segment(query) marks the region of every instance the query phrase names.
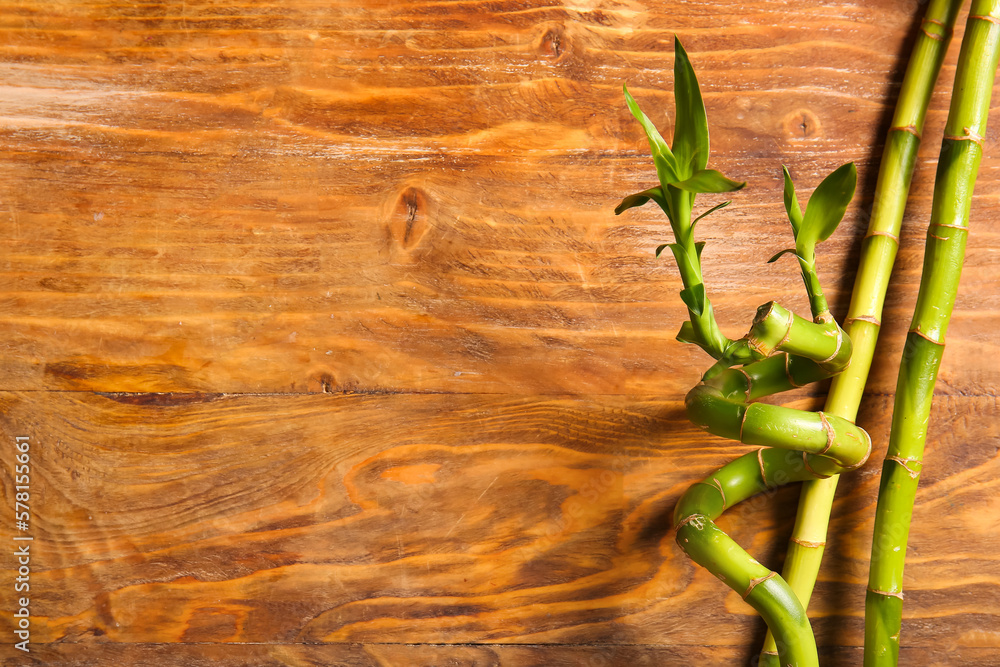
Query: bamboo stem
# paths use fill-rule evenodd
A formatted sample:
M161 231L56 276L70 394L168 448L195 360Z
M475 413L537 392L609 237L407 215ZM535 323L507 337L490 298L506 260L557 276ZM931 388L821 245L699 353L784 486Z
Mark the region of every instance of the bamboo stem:
M813 192L805 209L800 208L789 173L785 172L785 203L796 246L777 254L771 261L791 252L797 255L813 318L812 322L798 317L773 302L760 307L749 333L737 342L725 337L718 329L702 279L700 257L703 244L694 242L694 225L718 206L691 220L695 194L733 191L744 186L707 167L709 141L706 115L694 71L680 43L675 41L675 104L677 116L672 147L668 145L626 89L626 102L647 135L661 185L626 197L616 209L616 214L654 200L669 218L675 242L658 247L657 254L668 246L678 265L684 287L680 294L690 316L677 338L698 344L718 360L686 398L689 419L712 433L765 447L752 459L745 456L715 472L709 480L694 484L679 500L674 515L678 544L694 559L741 592L745 600L761 613L780 641L783 663L802 667L818 665L814 638L803 607L781 577L758 563L712 523L727 506L773 486L806 479L818 479L861 465L871 453L871 440L863 430L841 417L757 403L754 399L841 373L851 358L851 341L829 312L815 268L815 246L830 237L842 219L856 188L856 168L846 163L826 177Z
M697 562L743 595L744 599L760 613L774 633L783 665L818 667L816 645L804 608L783 578L757 562L715 525L714 520L727 508L757 493L791 482L821 478L863 465L871 451L871 438L851 421L835 416L751 401L822 379L843 370L851 356L851 341L829 315L815 271L812 250L817 238L828 236L844 211L821 225L815 216L790 215L798 243L809 251L807 257L800 256L804 282L810 295L814 321L805 321L773 302L761 307L743 343L751 356L759 360L737 369L723 367L730 362L724 357L686 397L687 416L695 424L716 435L765 447L716 470L710 477L691 486L676 504L674 519L678 545ZM812 197L820 193L818 205L824 209L832 201L848 202L854 191L854 165L846 165L825 180Z
M689 556L743 596L745 600L761 614L778 641L783 666L814 667L818 665L815 643L805 610L781 576L758 563L713 523L726 509L758 493L790 482L817 479L862 465L871 452L871 440L864 430L839 417L750 401L825 377L829 373L813 359L781 353L738 369L728 369L697 385L686 398L690 421L712 433L764 448L743 456L715 471L711 476L689 488L677 503L674 514L677 543Z
M854 345L850 366L834 378L825 406L825 412L853 421L856 417L870 369L879 332L887 286L898 247L899 234L928 104L951 38L954 24L963 0L933 0L928 7L907 68L883 154L870 224L862 246L862 253L845 328ZM839 476L835 475L825 479L804 481L798 511L782 574L803 605L807 607L817 578L826 543L829 519ZM774 667L778 665L775 641L769 630L760 659L760 667Z
M959 58L951 104L936 175L931 220L927 234L922 275L915 310L900 366L889 446L883 466L876 516L866 607L864 664L868 667L896 665L898 659L903 595L902 576L910 524L920 472L933 394L963 264L972 195L978 171L1000 49L1000 0L973 0Z

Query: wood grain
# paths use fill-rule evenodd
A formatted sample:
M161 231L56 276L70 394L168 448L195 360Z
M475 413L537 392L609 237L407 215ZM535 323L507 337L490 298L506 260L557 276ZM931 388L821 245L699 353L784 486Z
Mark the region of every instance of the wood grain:
M726 647L666 647L659 645L629 646L585 646L559 647L550 645L490 646L424 646L381 644L354 645L350 644L318 645L296 644L240 645L218 645L52 644L39 649L37 656L24 664L39 665L59 664L69 667L88 667L98 660L111 664L153 664L165 667L241 667L248 664L263 667L393 667L400 665L453 665L461 667L486 667L536 665L550 665L554 667L608 667L612 665L636 665L641 666L702 664L706 665L725 664L739 661L739 652ZM915 650L903 647L900 652L901 663L945 667L958 664L974 667L992 667L994 652L981 649L960 648ZM824 665L851 665L861 663L861 650L848 648L820 649L820 658Z
M82 393L25 392L0 395L8 426L2 437L27 434L34 444L34 535L40 547L33 561L34 634L39 643L288 643L303 642L431 644L502 643L661 645L697 652L710 631L713 643L749 657L747 638L760 635L760 622L738 596L692 563L673 545L668 513L689 482L748 449L695 431L675 402L617 398L502 398L487 396L179 396L158 398ZM933 450L918 500L908 568L907 647L933 649L946 645L997 648L997 586L997 435L995 398L941 397L930 438L953 437L969 444L957 451ZM846 492L835 508L830 564L812 611L821 644L858 647L878 473L871 467L845 480ZM796 491L792 487L733 508L722 525L766 562L778 565ZM863 414L878 442L885 442L887 403L879 398ZM13 488L11 448L3 451L4 487Z
M712 119L716 165L752 185L704 227L709 288L731 335L744 333L756 306L774 296L802 310L806 303L792 262L769 267L764 261L790 241L781 206L779 164L787 163L805 190L841 161L857 160L866 185L838 236L824 247L820 266L842 311L850 288L849 272L864 228L882 135L912 18L891 3L832 12L815 3L793 12L783 3L723 4L707 14L698 2L639 11L623 2L585 11L512 2L441 9L437 4L302 4L290 5L80 5L61 13L31 2L7 6L2 141L3 261L0 379L7 388L121 391L413 391L682 394L691 380L663 370L672 362L702 367L704 356L671 340L683 316L675 268L651 254L670 232L653 209L616 218L611 211L622 195L648 186L653 177L644 141L622 102L621 83L626 80L655 118L669 129L671 35L684 37L699 69ZM988 150L963 294L950 340L960 363L998 352L996 270L989 251L997 246L996 160ZM918 272L936 145L932 139L923 152L888 322L896 334L907 318ZM998 370L977 364L973 376L945 369L944 390L960 392L997 384ZM941 127L948 97L942 92L929 116L928 137ZM877 391L892 391L894 372L876 373Z
M32 654L11 648L13 571L0 558L0 658L15 665L625 665L748 664L763 636L763 626L743 601L677 551L667 526L673 503L690 483L748 449L698 433L683 417L682 398L708 364L706 355L672 339L684 316L675 268L652 251L670 237L665 218L650 208L613 216L618 200L655 180L645 141L622 101L623 81L669 137L672 122L671 41L678 34L695 64L710 113L714 167L749 183L730 206L702 223L708 288L727 333L742 335L757 305L773 298L801 311L807 303L793 263L764 264L791 241L781 201L780 164L788 165L803 193L848 159L858 164L860 190L840 231L820 248L820 272L838 316L845 313L885 133L921 3L893 1L579 0L258 2L0 2L0 493L14 506L13 437L29 434L32 444ZM998 529L1000 328L1000 140L990 132L976 192L967 261L944 361L907 566L903 664L990 665L1000 663ZM859 418L876 440L871 464L841 482L824 570L810 611L825 665L858 665L874 503L902 341L916 294L936 158L958 48L952 49L928 117L867 400ZM764 562L779 567L799 491L789 487L730 511L722 525ZM777 399L784 404L818 408L825 387L813 385ZM0 541L12 544L11 515L0 521Z

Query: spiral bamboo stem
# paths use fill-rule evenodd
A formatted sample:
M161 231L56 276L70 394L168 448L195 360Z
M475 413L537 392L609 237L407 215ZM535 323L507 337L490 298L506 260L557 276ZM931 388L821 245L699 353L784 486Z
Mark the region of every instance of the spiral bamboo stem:
M759 398L842 373L851 359L852 341L831 315L816 272L815 247L835 231L854 193L857 173L853 164L842 165L817 186L804 210L799 205L789 173L785 171L785 204L796 245L774 256L771 262L790 252L797 257L812 313L811 321L799 317L774 302L763 305L758 311L747 336L733 341L719 331L703 281L700 261L703 244L694 241L694 225L717 206L692 221L695 197L699 193L732 191L744 186L708 168L708 128L700 91L689 61L679 42L675 44L675 102L677 110L673 145L669 147L626 89L628 106L647 134L660 185L625 198L615 213L653 201L664 211L670 221L675 243L665 244L675 257L684 287L680 295L690 314L677 338L700 346L717 360L686 398L689 419L712 433L762 447L756 454L741 457L692 487L680 498L674 515L678 544L694 559L737 590L763 616L778 639L782 665L817 666L816 645L804 609L785 580L753 559L715 525L714 520L728 507L762 491L788 482L823 478L861 465L871 452L871 440L865 432L844 418L753 402Z

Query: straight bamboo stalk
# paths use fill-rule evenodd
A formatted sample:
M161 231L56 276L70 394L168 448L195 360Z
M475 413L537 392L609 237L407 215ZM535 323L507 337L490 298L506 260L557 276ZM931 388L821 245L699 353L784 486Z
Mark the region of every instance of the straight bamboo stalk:
M951 38L955 21L963 0L933 0L928 7L910 58L883 153L871 219L863 244L861 257L845 328L854 345L850 366L842 373L834 377L823 412L855 421L869 372L879 331L887 286L897 251L899 233L929 101ZM798 511L782 574L803 605L807 607L817 578L826 542L829 519L839 474L826 479L808 480L803 483ZM760 666L778 666L776 645L769 630L761 656Z
M889 446L883 466L876 517L866 608L864 666L869 667L895 666L898 660L903 596L902 578L910 524L920 472L935 383L945 344L945 336L956 297L965 249L972 195L978 171L1000 49L1000 0L973 0L956 72L953 94L936 176L930 226L927 235L922 276L916 304L899 371Z

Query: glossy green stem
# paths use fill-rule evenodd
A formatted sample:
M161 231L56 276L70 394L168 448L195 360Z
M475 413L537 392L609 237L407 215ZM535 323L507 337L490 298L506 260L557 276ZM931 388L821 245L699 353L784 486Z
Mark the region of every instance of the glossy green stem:
M979 166L1000 47L1000 0L973 0L959 58L950 110L939 159L919 293L900 367L888 451L884 462L877 508L866 607L864 666L869 667L895 666L898 662L903 594L903 569L910 525L922 461L933 394L963 263L971 202Z
M929 101L950 41L962 0L932 0L928 7L910 57L883 153L870 223L865 237L850 306L844 327L853 343L853 352L849 368L833 378L824 411L852 421L856 418L869 373L880 328L886 291L897 251L901 225ZM807 607L817 578L826 544L829 519L839 476L835 475L825 479L804 481L797 514L782 574L803 605ZM769 631L760 659L761 667L778 667L776 645Z
M672 248L685 289L691 289L699 285L704 286L700 258L700 251L694 239L694 228L691 222L693 206L695 195L669 186L664 186L672 213L671 224L676 244ZM721 357L732 341L722 333L715 318L711 302L706 295L702 312L696 312L688 308L689 319L695 335L694 342L716 359Z
M688 489L678 502L674 514L678 545L692 558L737 591L762 615L778 642L782 664L809 667L818 666L815 642L804 608L783 578L760 564L713 523L724 510L756 494L787 483L825 477L863 464L871 450L871 439L862 429L840 417L751 401L759 398L817 381L843 369L850 356L850 343L837 328L837 343L832 346L828 323L807 322L774 303L761 307L748 338L763 359L736 369L726 369L713 373L688 393L685 401L691 422L716 435L763 447L732 462ZM789 354L781 350L802 350L807 356Z

